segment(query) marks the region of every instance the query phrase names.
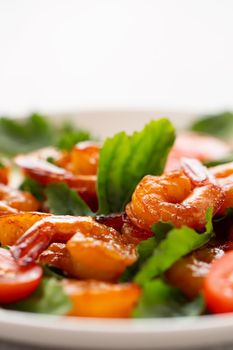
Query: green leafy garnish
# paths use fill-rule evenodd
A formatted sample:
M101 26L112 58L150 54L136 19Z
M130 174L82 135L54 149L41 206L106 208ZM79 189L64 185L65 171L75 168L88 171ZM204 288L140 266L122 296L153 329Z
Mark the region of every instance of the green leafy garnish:
M66 149L71 148L74 143L90 139L90 133L77 128L70 124L66 123L60 126L54 125L43 116L39 114L32 114L29 118L22 120L16 120L8 118L0 118L0 152L7 155L12 156L20 153L24 153L44 147L52 145L56 145L61 148Z
M152 121L145 126L143 130L139 132L135 132L132 136L128 136L125 132L121 132L106 140L101 150L99 164L97 189L99 202L99 213L104 214L108 214L112 212L121 212L130 198L138 182L147 174L158 175L162 173L170 149L173 144L175 137L174 128L168 119L161 119L160 120Z
M133 313L134 318L166 317L189 316L196 316L202 314L205 308L204 302L202 297L200 296L190 302L184 296L177 288L174 288L167 284L161 279L157 279L152 281L147 282L144 286L142 295L138 304Z
M200 132L210 134L215 136L221 138L228 140L232 139L233 131L233 113L229 112L225 112L220 114L214 115L210 115L204 116L200 119L194 122L192 126L191 125L191 130L198 132Z
M19 190L31 192L39 201L43 201L45 199L44 190L44 186L43 186L38 182L29 177L25 177L22 183L19 188L21 189Z
M71 308L71 301L65 293L62 284L55 278L43 278L43 279L40 285L37 289L31 296L26 299L19 302L11 305L10 308L20 311L58 315L65 315Z
M61 135L56 143L56 146L60 149L65 150L69 150L77 143L83 141L90 140L91 136L90 132L89 132L85 130L75 130L73 125L69 123L66 123L63 127L63 131Z
M61 215L72 215L76 216L81 215L94 215L90 209L77 193L75 190L69 188L67 184L63 183L54 183L47 186L45 190L45 193L47 197L47 201L46 203L49 209L52 214Z
M134 278L135 282L140 283L138 284L143 285L149 281L153 278L159 276L163 273L169 268L178 260L182 257L195 250L199 248L208 242L213 235L212 214L212 210L208 209L206 216L207 219L206 230L204 233L200 234L194 230L186 226L179 228L173 228L169 233L168 231L167 237L160 242L158 246L156 243L154 248L153 253L145 262ZM138 249L139 253L141 248Z
M231 162L233 162L233 153L231 153L226 156L226 157L214 160L206 161L204 163L205 166L209 167L213 167L218 165L225 164Z

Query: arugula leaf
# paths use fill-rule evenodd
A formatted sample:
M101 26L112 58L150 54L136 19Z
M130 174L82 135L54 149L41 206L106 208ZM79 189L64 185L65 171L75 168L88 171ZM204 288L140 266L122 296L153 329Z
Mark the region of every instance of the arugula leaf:
M201 132L213 135L220 138L227 139L232 139L233 131L233 113L231 112L222 112L224 113L213 115L207 115L196 121L192 124L190 129L197 132Z
M202 297L200 296L190 302L184 296L177 288L174 288L167 284L161 279L155 279L157 280L150 281L145 284L142 295L138 304L133 313L134 318L163 317L192 316L196 316L202 314L205 308L204 301Z
M46 186L45 193L47 197L47 201L46 203L49 208L51 213L59 215L72 215L76 216L81 215L94 215L90 209L77 193L75 190L69 188L67 184L63 183L53 183Z
M23 120L16 120L4 117L0 118L0 152L7 155L12 156L19 153L27 152L51 145L56 145L63 149L70 149L76 142L90 139L90 133L75 127L70 123L66 123L58 127L54 125L42 115L38 114L34 114Z
M20 190L25 191L31 192L39 201L43 201L45 199L44 190L44 186L43 186L38 182L29 177L25 177L22 183L19 188Z
M145 126L143 130L139 132L135 132L132 136L128 136L125 132L121 132L106 140L101 150L99 163L97 187L99 203L99 214L108 214L112 212L121 212L129 200L137 184L145 175L149 174L158 175L162 173L170 149L174 142L175 137L174 128L168 119L161 119L160 120L152 121Z
M37 313L41 313L57 315L65 315L71 308L71 302L67 295L64 292L62 284L58 280L54 278L43 278L42 282L35 292L28 298L17 303L12 304L9 308L16 310Z
M136 275L134 279L138 284L143 285L151 279L160 275L164 272L170 267L178 260L192 251L199 248L208 242L213 235L212 214L212 210L208 209L206 216L207 220L206 229L205 233L199 234L194 230L188 227L184 226L180 228L174 228L170 231L165 239L163 239L159 245L156 245L152 255L148 258L139 271Z

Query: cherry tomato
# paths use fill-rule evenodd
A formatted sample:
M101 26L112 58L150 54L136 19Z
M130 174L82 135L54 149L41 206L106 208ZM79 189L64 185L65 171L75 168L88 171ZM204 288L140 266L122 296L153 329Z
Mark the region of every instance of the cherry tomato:
M31 266L28 268L23 268L19 267L13 258L9 250L4 249L0 247L0 304L10 303L18 301L30 295L38 286L41 280L42 276L42 270L40 266L36 265Z
M233 312L233 251L229 251L231 252L226 253L223 257L218 260L214 261L206 278L204 284L204 294L207 306L209 310L215 313L222 313Z

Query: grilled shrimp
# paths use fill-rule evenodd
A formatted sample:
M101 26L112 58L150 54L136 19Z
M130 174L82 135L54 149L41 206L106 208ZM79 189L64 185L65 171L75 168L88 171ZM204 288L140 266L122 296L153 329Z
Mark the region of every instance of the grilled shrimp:
M201 293L203 288L204 280L208 273L211 265L213 261L222 257L225 253L225 252L233 249L233 241L229 241L224 244L220 242L213 242L204 247L199 249L177 261L166 273L166 277L171 285L175 287L180 289L186 296L192 299L196 297Z
M1 158L0 163L0 183L2 183L6 185L6 183L7 185L9 181L10 169L10 165L8 161L4 159L2 160Z
M136 261L137 257L135 249L135 245L129 242L115 230L104 225L99 224L89 217L53 216L49 216L37 222L25 232L11 249L12 253L16 260L22 265L26 265L36 260L43 251L53 242L66 243L67 254L71 260L71 264L75 265L75 275L84 279L92 278L106 281L114 281L120 276L126 267L132 264Z
M185 167L185 172L182 170L169 173L159 176L146 176L140 181L133 194L131 202L126 206L126 212L131 221L137 226L142 229L149 230L153 224L159 221L171 222L178 227L185 225L198 229L202 229L206 222L206 212L208 208L213 208L213 214L217 213L224 202L224 194L221 187L211 182L211 175L209 179L207 172L201 170L203 166L200 164L198 171L188 162Z
M64 280L63 284L65 292L70 298L72 302L72 308L69 314L70 316L93 317L122 318L127 318L131 316L134 308L138 301L141 293L139 286L133 283L115 284L92 280L81 281L69 280Z
M96 175L75 175L70 171L66 169L50 163L46 160L37 156L28 154L30 155L21 155L16 157L15 161L18 166L23 169L24 173L29 176L43 185L47 185L51 183L55 183L64 182L71 188L77 191L80 195L91 207L91 208L95 209L97 205L96 186Z
M215 176L218 182L222 188L225 194L225 200L219 212L220 214L224 214L227 208L233 207L233 163L229 163L227 164L221 165L214 167L210 169L212 174Z
M21 192L23 191L13 189L3 184L0 184L0 213L4 214L9 213L15 213L18 211L35 211L39 209L40 204L32 194L28 192Z

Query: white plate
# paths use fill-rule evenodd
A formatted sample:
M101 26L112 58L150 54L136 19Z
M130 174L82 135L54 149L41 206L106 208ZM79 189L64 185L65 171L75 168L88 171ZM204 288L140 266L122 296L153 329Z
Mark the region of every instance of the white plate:
M49 346L81 349L85 348L94 349L152 349L177 347L200 346L208 345L213 346L217 346L224 343L229 343L233 342L233 315L219 316L206 316L191 318L154 319L136 320L110 320L55 317L51 316L30 314L11 311L0 310L0 338L25 343L47 345ZM140 128L149 120L161 116L169 116L179 128L188 124L193 117L186 114L176 113L156 113L149 111L147 112L129 112L79 113L71 116L59 116L59 118L73 119L80 125L86 127L102 137L113 134L115 132L124 129L130 132Z

